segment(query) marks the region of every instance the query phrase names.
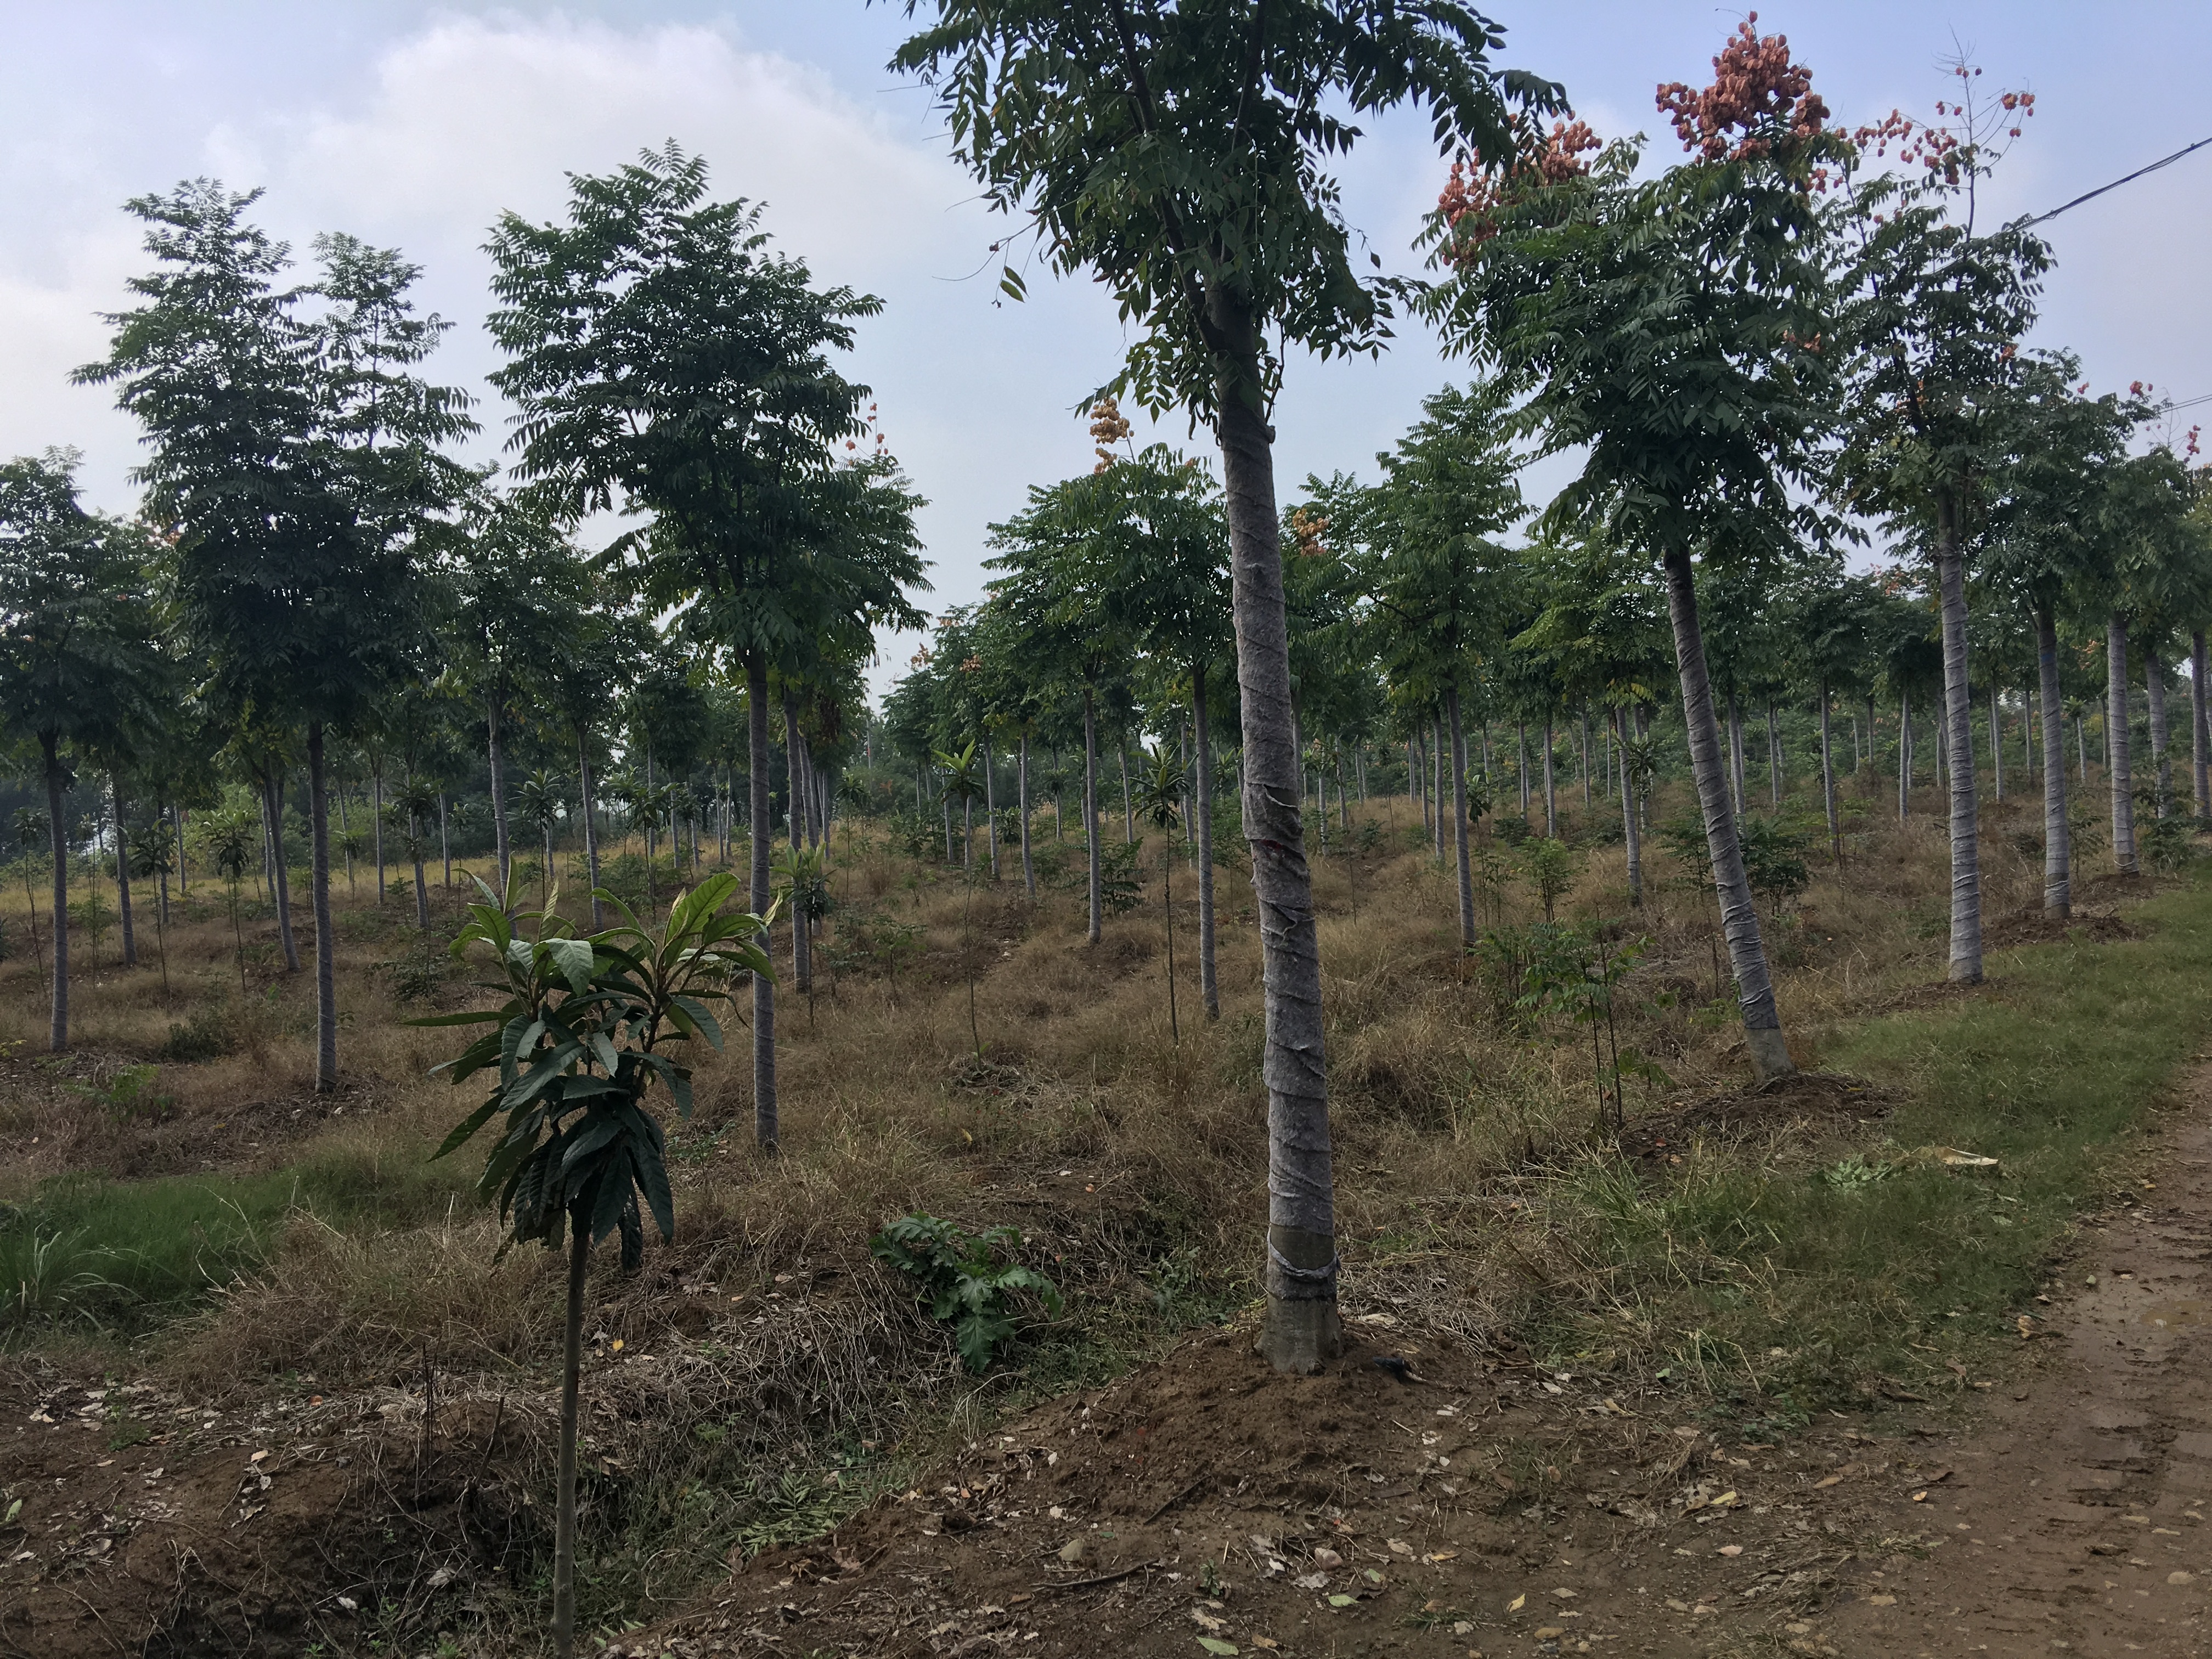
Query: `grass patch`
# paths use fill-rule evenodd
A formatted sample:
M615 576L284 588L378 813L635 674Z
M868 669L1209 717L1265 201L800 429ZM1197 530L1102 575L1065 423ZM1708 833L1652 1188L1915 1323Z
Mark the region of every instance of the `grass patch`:
M0 1320L18 1324L76 1319L130 1322L171 1312L267 1261L285 1218L300 1211L351 1232L413 1225L439 1212L466 1189L453 1171L425 1163L422 1151L367 1143L336 1145L312 1152L292 1169L258 1175L216 1174L124 1182L90 1175L64 1175L44 1182L28 1204L0 1213Z
M2135 914L2148 937L2101 944L2081 939L1992 954L1986 989L1929 1007L1880 1017L1839 1033L1820 1058L1824 1067L1877 1080L1903 1097L1876 1146L1816 1168L1796 1169L1705 1151L1657 1177L1615 1164L1591 1165L1567 1181L1553 1212L1611 1286L1617 1318L1640 1327L1672 1381L1711 1394L1764 1431L1819 1406L1959 1387L1950 1362L1984 1366L1998 1345L2019 1346L2020 1324L2076 1214L2107 1202L2130 1203L2116 1168L2148 1111L2196 1052L2212 1018L2212 885L2203 880L2156 896ZM1996 1171L1948 1170L1920 1149L1960 1148L1999 1159ZM1587 1325L1547 1333L1555 1342L1590 1342Z

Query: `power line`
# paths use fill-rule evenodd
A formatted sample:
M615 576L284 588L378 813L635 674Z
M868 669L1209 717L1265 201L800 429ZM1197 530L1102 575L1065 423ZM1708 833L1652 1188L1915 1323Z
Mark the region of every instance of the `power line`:
M2048 212L2013 221L2013 228L2023 228L2044 222L2124 185L2166 167L2198 149L2212 145L2212 137L2189 145L2166 157L2071 200Z

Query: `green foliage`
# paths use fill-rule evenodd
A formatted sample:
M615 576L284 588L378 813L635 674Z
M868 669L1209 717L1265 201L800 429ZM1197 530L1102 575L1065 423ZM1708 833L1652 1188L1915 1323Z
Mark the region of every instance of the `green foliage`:
M229 1006L221 1006L198 1010L182 1023L171 1022L159 1056L165 1061L190 1062L217 1058L234 1051L239 1045L234 1018Z
M1582 857L1566 842L1547 837L1530 838L1520 847L1518 860L1520 873L1534 888L1543 908L1547 922L1553 921L1557 901L1571 889L1581 871Z
M816 922L829 915L831 906L831 896L823 849L783 844L770 863L775 892L786 908L795 916Z
M1746 814L1738 820L1738 834L1748 883L1753 893L1780 908L1810 885L1811 872L1803 854L1813 841L1812 832L1787 827L1778 817Z
M1103 840L1100 850L1102 907L1107 915L1120 915L1133 909L1141 902L1139 872L1140 847L1139 843Z
M494 1027L442 1067L456 1085L496 1067L489 1097L450 1133L434 1157L448 1156L501 1113L506 1121L478 1182L479 1194L496 1197L513 1243L532 1239L556 1249L569 1226L596 1242L619 1230L625 1267L641 1264L644 1242L640 1198L665 1239L675 1227L662 1127L643 1103L656 1081L669 1089L679 1115L690 1115L691 1073L659 1045L701 1038L720 1049L722 1030L708 1005L729 1000L733 974L769 975L769 963L752 940L765 925L760 917L720 909L738 887L735 876L719 872L675 902L664 927L649 929L611 892L598 895L623 915L621 925L580 938L563 917L539 912L514 919L484 884L452 951L462 960L481 947L501 975L507 1000L498 1009L412 1020L420 1026L488 1024ZM536 925L534 938L517 933L516 921Z
M2197 839L2200 825L2197 820L2176 815L2162 818L2149 817L2137 820L2138 850L2153 868L2163 874L2176 874L2184 871L2200 856Z
M139 1064L122 1067L104 1085L70 1084L71 1091L94 1102L118 1120L160 1120L167 1117L174 1108L173 1098L155 1088L159 1068L153 1064Z
M969 1370L981 1375L1018 1333L1009 1297L1027 1291L1054 1317L1062 1311L1062 1298L1049 1279L1025 1267L998 1259L1020 1244L1020 1234L1009 1225L991 1228L971 1239L950 1222L926 1215L910 1215L890 1223L870 1240L876 1257L917 1281L919 1298L928 1304L934 1319L953 1325L955 1345Z

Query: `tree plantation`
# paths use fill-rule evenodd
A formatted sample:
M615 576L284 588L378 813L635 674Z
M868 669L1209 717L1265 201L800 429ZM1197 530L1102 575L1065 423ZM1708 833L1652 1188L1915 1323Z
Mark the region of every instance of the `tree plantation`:
M409 257L332 228L301 254L270 234L260 191L200 177L125 204L140 252L76 380L136 423L133 511L97 511L72 449L0 465L0 713L13 765L0 947L0 1655L1095 1654L1836 1650L1821 1623L1849 1561L1929 1553L1913 1521L1816 1510L1816 1432L1896 1437L1899 1402L1968 1409L2045 1328L2079 1217L2144 1201L2137 1132L2203 1046L2212 901L2196 869L2212 813L2212 471L2154 387L2106 391L2036 331L2053 247L1985 199L2037 103L1950 62L1930 115L1831 109L1812 71L1753 16L1720 40L1707 85L1660 84L1645 135L1599 131L1565 85L1509 58L1504 27L1447 0L908 0L894 64L992 211L1003 311L1049 270L1112 295L1125 354L1069 364L1064 476L1007 480L968 587L922 542L927 495L859 369L887 302L819 276L728 157L664 142L484 228L490 398L464 391ZM1316 362L1428 350L1435 386L1383 453L1279 477L1275 405ZM1338 179L1382 122L1425 124L1434 204L1413 248L1370 247Z

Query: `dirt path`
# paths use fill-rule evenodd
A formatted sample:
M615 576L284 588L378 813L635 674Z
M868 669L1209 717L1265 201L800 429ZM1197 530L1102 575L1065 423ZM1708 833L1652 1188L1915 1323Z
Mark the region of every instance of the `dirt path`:
M2212 1591L2212 1547L2203 1507L2212 1494L2212 1388L2207 1388L2208 1322L2212 1321L2212 1069L2196 1073L2143 1202L2085 1230L2086 1248L2068 1272L2072 1292L2051 1331L2064 1346L2056 1360L1995 1401L1984 1421L1948 1449L1957 1473L1926 1501L1941 1506L1945 1547L1866 1577L1832 1622L1832 1636L1850 1651L1887 1654L2034 1653L2194 1655L2206 1651L2207 1591Z

